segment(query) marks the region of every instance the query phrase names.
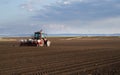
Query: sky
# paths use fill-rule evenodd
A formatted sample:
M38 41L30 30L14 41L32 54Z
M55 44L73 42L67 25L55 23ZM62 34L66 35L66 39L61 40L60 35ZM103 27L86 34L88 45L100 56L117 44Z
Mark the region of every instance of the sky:
M109 34L120 33L120 0L0 0L0 35L5 35L24 34L30 34L36 31L43 30L47 33L50 34L64 34L62 33L69 34Z

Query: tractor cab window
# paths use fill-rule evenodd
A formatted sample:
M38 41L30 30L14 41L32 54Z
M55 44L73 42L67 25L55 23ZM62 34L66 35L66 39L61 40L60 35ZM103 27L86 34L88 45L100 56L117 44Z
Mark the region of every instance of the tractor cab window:
M34 39L40 39L40 34L36 33L34 35Z
M41 36L43 38L45 38L45 36L43 32Z
M34 35L34 39L36 39L45 38L45 37L44 33L37 33L37 31Z

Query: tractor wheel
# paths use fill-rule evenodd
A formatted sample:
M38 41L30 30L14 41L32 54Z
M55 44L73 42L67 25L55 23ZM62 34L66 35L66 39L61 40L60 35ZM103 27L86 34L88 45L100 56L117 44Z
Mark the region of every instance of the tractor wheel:
M37 46L42 46L40 47L44 46L44 40L42 39L40 40L38 40Z
M49 47L51 43L49 40L48 40L46 44L47 47Z

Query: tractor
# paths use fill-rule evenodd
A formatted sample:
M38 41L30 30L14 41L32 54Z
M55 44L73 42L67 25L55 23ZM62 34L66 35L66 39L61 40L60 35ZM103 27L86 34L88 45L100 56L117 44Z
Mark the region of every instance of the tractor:
M41 31L43 30L41 30L37 32L34 32L34 37L30 39L24 39L20 40L20 46L42 46L40 47L44 46L49 47L51 43L46 37L46 34Z

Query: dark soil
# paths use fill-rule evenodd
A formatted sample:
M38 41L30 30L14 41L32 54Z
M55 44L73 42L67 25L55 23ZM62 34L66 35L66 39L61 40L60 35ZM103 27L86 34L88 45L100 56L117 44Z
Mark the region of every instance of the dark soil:
M0 42L0 75L120 75L120 38L114 37L98 37L90 38L92 37L86 38L87 37L82 38L78 38L70 40L66 40L69 38L56 37L53 38L49 38L49 39L52 43L50 47L43 47L27 46L21 47L19 46L19 42L15 41L11 42Z

